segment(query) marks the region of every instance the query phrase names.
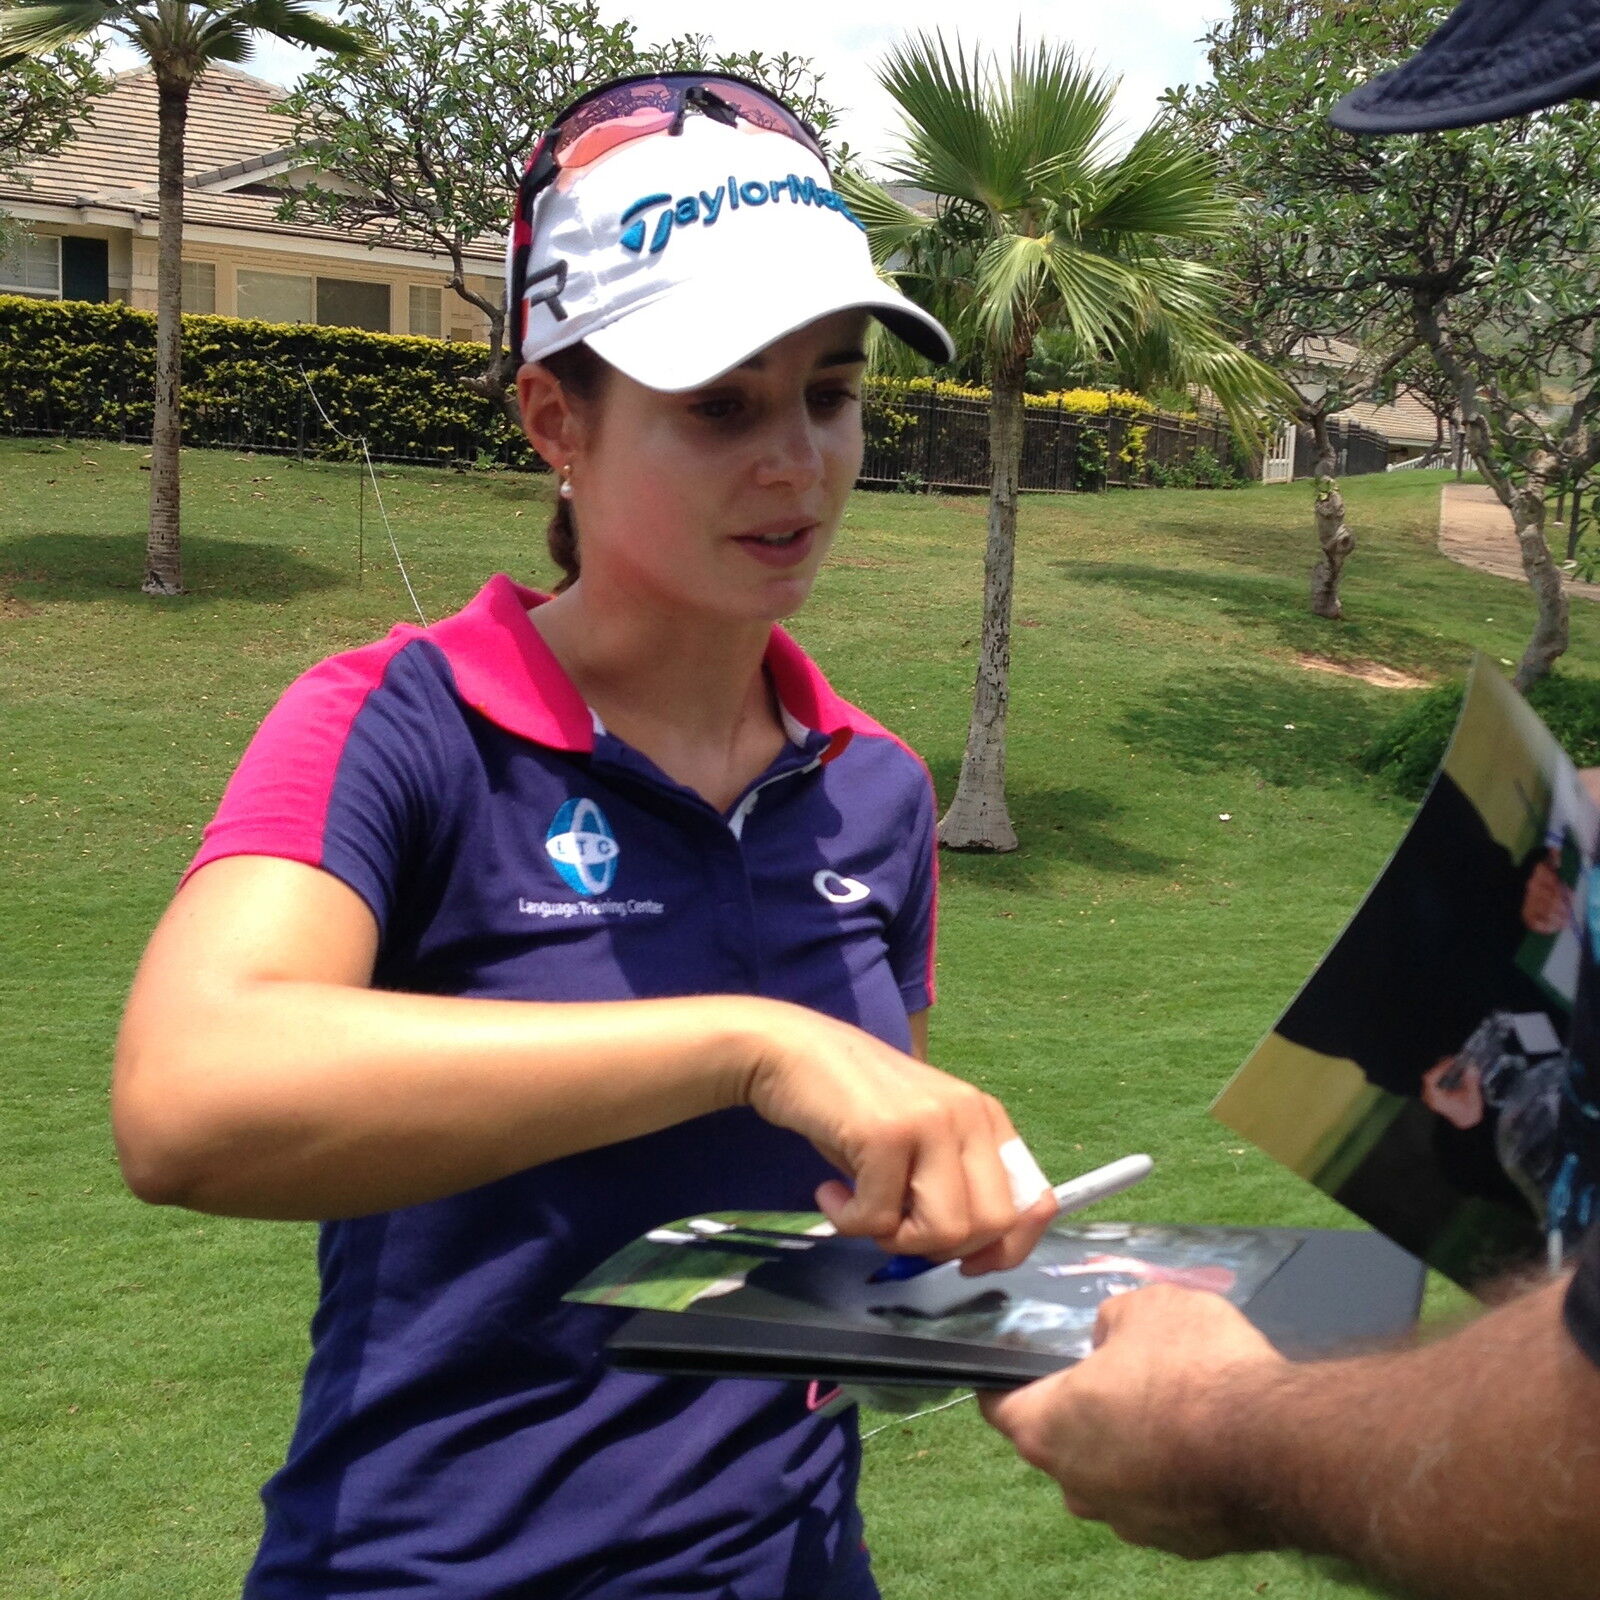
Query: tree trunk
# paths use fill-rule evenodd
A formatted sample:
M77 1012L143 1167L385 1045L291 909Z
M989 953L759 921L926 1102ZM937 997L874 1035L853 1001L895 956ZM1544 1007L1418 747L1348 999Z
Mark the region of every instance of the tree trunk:
M996 852L1014 851L1018 843L1005 803L1005 743L1017 503L1024 424L1023 385L1029 339L1020 341L998 357L989 379L992 393L990 419L991 487L989 504L981 646L967 741L956 794L938 829L939 844L950 849Z
M189 86L187 79L172 80L158 74L159 96L158 170L159 222L156 352L149 521L143 593L168 597L182 593L179 513L180 493L181 272L183 221L183 155Z
M522 433L520 402L512 385L521 364L520 353L506 348L505 339L510 320L508 307L502 302L494 302L468 289L466 285L463 253L458 241L451 246L455 269L449 285L458 296L484 314L488 323L489 359L483 372L460 379L465 388L501 406L517 435Z
M1513 685L1522 693L1548 674L1555 661L1566 651L1569 634L1569 602L1560 573L1551 556L1544 533L1546 484L1553 459L1545 452L1537 452L1532 459L1526 481L1512 492L1510 505L1524 570L1537 605L1536 625L1516 670Z
M1342 604L1339 589L1344 564L1355 547L1355 539L1345 525L1345 505L1334 474L1337 458L1324 413L1316 412L1308 421L1317 448L1314 509L1314 526L1322 552L1310 575L1310 608L1313 614L1332 620L1342 619Z
M522 434L522 422L520 402L513 384L521 363L509 350L493 350L484 372L464 376L460 381L467 390L493 402L502 408L516 433Z
M1494 432L1480 402L1478 377L1461 357L1440 321L1435 306L1420 298L1414 300L1413 313L1418 329L1457 392L1462 431L1475 464L1511 513L1524 569L1538 609L1535 626L1512 681L1522 693L1546 675L1567 646L1569 631L1568 602L1559 568L1553 563L1544 534L1545 494L1548 479L1557 462L1549 448L1533 452L1524 483L1519 487L1496 455ZM1497 414L1497 421L1504 427L1505 417Z

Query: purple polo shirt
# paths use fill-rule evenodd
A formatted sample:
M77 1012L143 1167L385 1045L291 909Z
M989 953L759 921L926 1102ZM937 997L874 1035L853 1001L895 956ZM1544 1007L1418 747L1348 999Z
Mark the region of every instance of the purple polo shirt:
M597 1353L620 1314L559 1299L600 1260L652 1226L705 1209L807 1208L828 1167L804 1140L732 1110L553 1162L437 1202L322 1226L319 1253L322 1286L299 1419L284 1468L265 1486L265 1537L244 1593L252 1600L364 1597L701 1597L730 1600L873 1595L853 1499L860 1455L852 1422L809 1415L804 1385L655 1379L611 1371ZM813 1006L905 1047L908 1015L932 1003L933 801L925 770L905 746L839 698L795 644L775 627L765 663L791 740L726 816L599 726L527 617L539 597L498 576L456 617L323 662L290 687L245 754L190 871L227 854L265 854L308 862L345 881L370 907L381 931L374 986L414 992L557 1002L740 991Z

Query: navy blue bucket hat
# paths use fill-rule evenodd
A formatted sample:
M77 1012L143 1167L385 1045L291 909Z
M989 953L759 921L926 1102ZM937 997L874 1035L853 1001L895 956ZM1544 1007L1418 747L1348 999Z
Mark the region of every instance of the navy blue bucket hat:
M1331 111L1331 121L1349 131L1366 134L1428 131L1463 127L1531 113L1571 98L1600 96L1600 0L1464 0L1411 60L1347 94Z

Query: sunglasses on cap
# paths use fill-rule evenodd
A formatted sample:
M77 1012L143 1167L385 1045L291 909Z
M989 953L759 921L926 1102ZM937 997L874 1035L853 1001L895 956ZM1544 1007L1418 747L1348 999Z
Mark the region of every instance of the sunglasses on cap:
M509 305L511 351L521 354L526 322L527 264L533 247L532 220L535 200L563 172L575 172L629 142L659 133L679 133L690 110L732 127L739 121L795 139L826 165L826 158L817 132L762 86L728 74L703 71L643 75L616 80L586 93L564 108L535 146L519 182L513 219L514 240Z

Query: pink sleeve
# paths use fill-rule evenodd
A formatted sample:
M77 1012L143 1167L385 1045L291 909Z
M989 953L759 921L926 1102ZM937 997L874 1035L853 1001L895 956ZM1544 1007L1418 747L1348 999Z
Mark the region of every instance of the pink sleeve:
M409 640L401 636L322 662L291 685L261 725L241 759L183 881L215 859L246 854L267 855L324 867L330 809L336 781L358 717L382 682L389 664Z
M915 753L910 751L924 777L916 819L907 846L912 855L907 894L888 931L890 959L908 1014L928 1009L936 1000L935 963L937 927L938 869L936 835L936 801L931 778Z

